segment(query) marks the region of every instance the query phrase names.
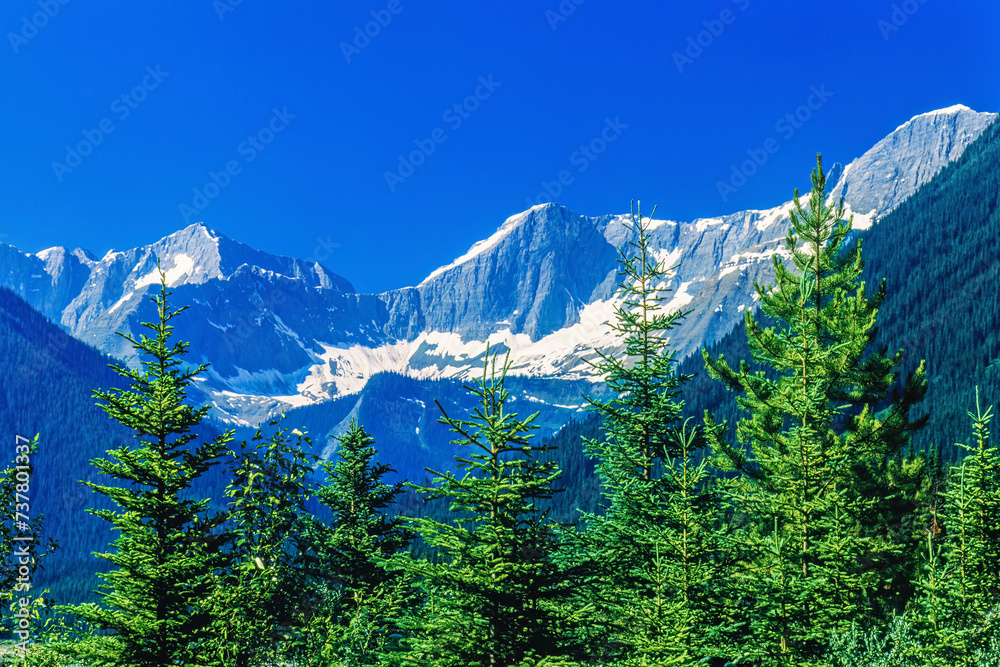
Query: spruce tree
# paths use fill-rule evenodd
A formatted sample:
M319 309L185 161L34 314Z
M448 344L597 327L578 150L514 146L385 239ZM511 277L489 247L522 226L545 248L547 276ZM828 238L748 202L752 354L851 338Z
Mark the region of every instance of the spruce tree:
M863 266L860 241L847 245L853 222L844 219L844 204L828 205L821 159L818 155L807 210L795 191L786 246L792 266L787 266L777 254L774 259L775 285L767 287L755 284L762 311L773 326L762 326L752 311L746 313L746 330L754 360L771 370L751 372L743 362L738 370L703 353L709 373L740 394L737 401L750 416L740 421L735 434L740 445L730 445L709 416L707 432L720 459L743 474L741 490L732 497L756 523L744 533L755 558L732 582L748 618L749 641L740 647L744 657L778 665L818 665L831 633L845 632L860 617L885 615L888 600L895 602L887 567L901 558L902 547L894 542L883 516L894 495L887 462L908 443L909 433L924 425L926 418L910 420L910 410L927 392L922 363L901 388L895 388L903 352L888 358L883 350L871 350L877 314L886 292L884 281L870 299L859 277Z
M250 443L242 442L239 451L232 451L231 481L225 491L230 503L223 525L225 531L220 535L208 534L202 541L229 548L230 566L220 576L212 601L217 631L209 649L220 657L221 664L237 667L271 664L294 645L295 639L303 629L300 616L312 603L306 576L309 554L305 543L310 515L305 504L311 495L308 480L317 457L309 453L311 442L302 431L278 428L266 436L263 428L257 430ZM271 428L280 426L281 422L275 418L267 424Z
M141 371L113 365L117 373L131 381L131 389L93 392L107 416L134 430L140 444L108 451L108 459L95 459L91 463L116 484L85 483L97 493L110 497L120 510L87 510L111 522L120 535L113 543L114 551L98 555L116 568L103 576L102 604L67 605L58 609L81 618L103 634L75 647L74 653L88 665L129 665L137 667L161 667L178 663L191 666L213 664L213 659L198 647L210 639L213 631L209 600L215 587L215 573L226 565L224 555L197 539L209 500L185 498L193 482L221 460L233 435L230 431L196 447L191 443L197 436L189 431L204 419L209 407L195 408L186 403L186 389L208 364L183 370L180 357L187 352L188 343L171 343L171 320L187 308L170 308L165 274L160 270L161 290L152 300L157 308L157 322L142 324L153 332L153 337L120 334L144 355Z
M405 518L388 516L387 512L403 489L403 483L388 484L382 480L392 469L389 465L375 462L375 440L353 418L345 435L339 439L335 462L323 461L319 464L327 479L314 493L320 502L331 511L329 522L310 514L302 545L312 554L307 572L309 585L318 594L313 605L302 613L303 634L293 645L291 655L308 665L342 664L351 666L380 664L380 657L392 644L390 637L396 631L391 621L403 608L407 582L400 572L386 569L387 560L409 545L413 535L404 527Z
M956 444L968 452L965 458L950 470L942 518L946 535L944 543L934 544L932 530L927 533L925 570L919 584L922 594L911 607L929 650L941 664L962 664L964 658L987 648L989 640L1000 630L1000 527L1000 451L990 443L989 424L992 417L992 406L983 413L976 388L976 413L969 412L974 439L974 445Z
M898 557L884 562L882 566L888 580L886 592L892 592L894 596L884 595L884 617L904 614L907 605L917 593L917 585L927 549L927 532L937 544L943 540L943 530L939 515L944 506L946 473L941 460L939 448L933 447L928 450L909 452L905 457L901 452L888 461L888 474L889 488L896 490L884 507L885 514L882 521L892 542L901 546L902 550Z
M489 374L490 355L488 349L481 379L467 389L481 400L470 419L453 419L443 412L440 420L459 436L453 443L468 451L455 457L462 474L434 472L434 487L416 487L430 499L449 498L453 519L448 523L426 518L410 520L415 531L436 554L430 559L399 558L398 566L414 579L424 599L423 607L403 619L404 639L399 663L416 667L502 667L569 664L587 648L575 644L573 621L564 603L572 593L570 579L555 563L561 545L555 540L555 527L547 518L546 503L557 490L553 487L560 474L555 464L538 460L550 447L531 442L538 412L524 419L506 409L511 396L504 385L509 358L498 372L496 355Z
M722 508L709 471L701 431L681 423L684 402L677 397L689 376L679 375L667 335L687 313L681 311L663 312L668 271L655 257L649 233L650 220L633 208L629 228L636 238L620 251L619 303L611 327L624 342L624 351L617 355L599 350L594 369L616 396L608 401L589 400L593 410L603 417L606 438L586 441L587 452L599 460L597 468L606 505L603 513L583 516L588 528L581 537L598 584L594 593L599 620L611 624L611 658L619 665L683 665L715 652L710 634L724 624L719 602L724 533L721 528Z

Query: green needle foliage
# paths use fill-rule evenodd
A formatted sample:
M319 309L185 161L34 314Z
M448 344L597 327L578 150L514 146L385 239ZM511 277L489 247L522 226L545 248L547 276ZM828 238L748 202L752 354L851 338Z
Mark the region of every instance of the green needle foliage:
M619 294L623 302L615 308L616 320L609 325L624 342L625 350L619 357L599 350L594 370L617 395L609 401L590 401L593 410L603 416L606 438L586 441L587 452L599 460L597 469L606 503L603 514L584 516L587 530L576 538L597 584L591 592L598 610L593 622L610 627L609 659L616 665L685 665L713 652L711 634L723 624L719 602L724 532L721 528L721 508L706 458L697 459L706 444L699 430L680 423L684 403L678 399L683 384L691 377L676 374L676 359L666 336L687 313L663 311L668 273L652 253L648 219L633 207L629 225L637 240L629 241L629 253L621 249Z
M947 536L943 544L935 545L928 530L924 574L920 582L921 596L914 608L919 620L915 625L927 633L929 650L941 664L961 664L964 657L986 650L1000 629L1000 528L1000 452L990 444L989 423L992 417L992 407L983 412L980 407L977 388L976 413L970 412L975 445L955 444L969 452L961 464L952 467L945 499L944 522Z
M388 465L375 462L375 440L352 418L347 432L339 441L336 462L324 461L319 464L326 474L326 481L315 493L321 503L330 509L332 517L328 524L310 515L305 542L313 556L308 570L310 586L317 594L302 620L303 636L293 647L293 654L305 665L379 665L380 655L389 650L395 629L390 620L400 613L406 592L406 581L400 572L387 570L385 561L409 545L413 535L404 526L405 518L387 516L386 511L403 491L403 483L386 484L382 477L394 470Z
M434 472L436 487L415 487L431 498L449 498L454 518L449 524L427 518L410 520L413 528L436 553L434 560L400 559L398 566L415 580L425 605L402 622L407 632L400 664L423 667L451 667L563 665L585 648L574 644L573 623L563 603L572 594L570 577L554 563L561 547L544 506L556 491L553 485L561 475L555 463L538 461L549 447L532 443L535 414L523 420L505 408L510 396L504 385L509 359L497 374L497 356L492 357L492 372L488 375L490 357L487 349L482 378L468 388L481 402L469 420L454 419L444 414L441 421L460 437L453 442L471 453L455 457L463 475Z
M228 518L229 530L222 536L207 536L206 541L231 544L231 565L222 575L212 600L216 622L216 634L210 646L223 665L239 667L268 664L278 659L279 651L289 646L296 634L302 610L312 604L304 572L308 555L302 547L309 515L304 503L310 498L307 479L317 458L309 453L311 442L301 431L279 428L265 438L263 429L258 429L250 444L242 442L239 452L231 452L235 462L231 470L231 482L224 491L230 500L228 515L216 517L215 523ZM279 420L271 420L269 427L279 426Z
M170 309L165 274L161 271L161 291L151 299L157 306L158 322L142 324L154 333L154 337L122 335L143 355L141 372L114 365L116 371L133 382L130 390L94 391L109 417L134 430L141 441L137 447L108 451L109 459L95 459L92 463L104 474L125 484L109 485L87 483L94 491L112 499L121 510L87 510L111 522L121 535L113 542L114 551L97 555L113 564L116 568L103 576L102 603L59 607L85 621L98 631L112 632L78 644L73 651L88 665L128 665L136 667L161 667L178 663L191 666L213 664L211 657L197 647L212 637L212 617L209 602L216 583L215 572L226 565L226 556L199 540L201 520L209 501L182 498L195 479L220 462L232 437L231 431L197 447L190 445L195 435L188 432L206 416L209 407L195 408L185 403L187 385L207 367L207 363L186 371L179 368L187 343L171 343L171 320L186 309Z
M777 665L819 665L831 633L848 631L852 620L873 613L878 619L895 600L890 571L905 555L886 519L899 491L891 481L888 462L908 443L909 434L924 425L926 418L910 420L910 410L927 392L922 363L901 389L895 389L902 352L888 358L883 350L870 350L879 306L885 297L885 281L870 299L859 279L863 265L860 242L847 248L852 220L844 220L844 204L828 205L821 159L818 155L807 210L802 206L796 189L786 246L793 268L774 256L775 286L755 285L763 312L775 325L763 328L750 310L746 315L746 330L754 360L773 372L750 372L744 363L735 371L721 357L716 360L703 353L709 373L739 394L738 403L750 416L740 421L735 434L742 447L729 444L706 414L713 451L744 476L732 500L754 519L752 529L743 532L753 557L732 581L748 619L749 639L743 646L744 657Z

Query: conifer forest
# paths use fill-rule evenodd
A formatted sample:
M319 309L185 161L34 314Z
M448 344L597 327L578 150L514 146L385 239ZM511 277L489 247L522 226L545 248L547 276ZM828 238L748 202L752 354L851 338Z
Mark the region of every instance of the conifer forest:
M482 369L463 388L467 410L439 401L436 422L450 433L455 463L403 481L359 416L325 453L292 412L259 423L251 437L205 427L210 408L188 394L213 363L174 330L191 315L162 272L149 300L156 312L140 334L121 333L142 363L133 367L105 356L108 372L66 379L62 397L36 397L39 413L83 414L65 406L87 401L101 411L87 427L103 457L71 463L87 494L72 516L14 515L0 529L5 598L3 664L40 666L386 667L939 667L1000 665L1000 454L993 436L999 340L996 233L1000 227L1000 124L994 122L966 152L878 224L913 221L890 240L855 228L852 215L831 192L821 156L817 156L807 192L794 191L788 235L770 259L774 281L752 284L760 309L746 309L741 327L695 354L680 358L670 339L697 313L669 305L673 270L650 245L652 214L634 205L618 261L617 305L607 326L621 346L588 352L594 382L585 413L552 436L538 436L546 405L512 401L510 352L503 344L484 350ZM0 479L1 503L14 509L52 465L45 439L25 437ZM59 562L75 546L46 539L49 521L83 525L100 519L102 547L88 557ZM936 257L913 270L907 247ZM31 319L28 312L0 322L4 333ZM935 294L945 282L962 287L948 298ZM382 377L386 393L407 379ZM22 352L5 343L7 364Z

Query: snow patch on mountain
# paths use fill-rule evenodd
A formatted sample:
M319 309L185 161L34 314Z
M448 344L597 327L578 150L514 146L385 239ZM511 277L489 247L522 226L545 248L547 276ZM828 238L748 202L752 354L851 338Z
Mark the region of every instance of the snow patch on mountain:
M794 203L790 201L785 204L774 208L762 211L753 211L759 216L754 225L758 231L765 231L781 220L788 219L790 212L794 207Z
M124 295L113 305L108 309L107 313L109 314L115 311L119 307L133 297L135 293L134 291L130 291Z
M652 231L657 229L665 225L677 226L675 225L679 224L675 221L663 219L649 219L647 226L647 231ZM622 218L626 218L626 216L622 216Z
M877 210L873 209L867 213L858 213L851 211L850 206L845 204L845 219L850 219L853 214L852 230L868 230L874 223L877 216Z
M703 218L695 220L695 227L698 232L704 232L710 227L718 225L725 225L725 221L718 218Z
M679 263L683 255L683 250L680 248L675 248L671 250L663 249L658 249L653 251L656 259L664 269L671 269Z
M184 278L188 276L193 276L196 272L194 261L191 257L184 253L180 253L172 256L173 266L165 272L166 282L168 287L175 287L182 283ZM134 289L139 289L151 285L158 285L161 281L159 269L154 269L144 276L135 282Z

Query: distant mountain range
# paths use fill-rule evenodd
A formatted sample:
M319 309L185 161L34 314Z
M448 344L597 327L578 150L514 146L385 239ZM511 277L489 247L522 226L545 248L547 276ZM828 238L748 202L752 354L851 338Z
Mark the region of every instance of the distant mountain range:
M38 580L62 601L88 601L95 586L93 551L102 551L113 536L105 522L82 511L108 504L77 482L101 478L89 461L109 449L134 443L133 433L109 420L94 403L91 390L125 385L107 366L113 356L135 362L132 350L114 331L144 332L139 323L156 319L147 298L157 287L156 257L167 273L175 305L192 307L176 321L178 338L191 342L192 361L212 361L212 371L191 402L215 404L217 422L198 428L203 440L227 426L237 426L237 441L251 437L253 427L276 410L287 409L286 426L304 428L328 457L349 420L356 417L376 439L380 460L393 465L392 479L424 480L425 468L454 469L456 451L435 400L452 416L466 416L475 402L460 382L481 373L486 341L497 351L509 349L518 374L508 385L521 417L538 410L541 437L558 433L560 465L565 472L564 519L573 520L577 506L593 509L597 496L592 462L583 457L579 434L599 437L596 420L563 428L571 417L581 417L586 395L602 396L605 385L593 382L585 362L593 348L618 345L605 326L613 306L616 248L628 240L621 216L585 217L550 203L510 217L497 232L417 285L378 295L357 294L349 282L317 264L265 254L196 224L143 248L96 257L80 249L52 248L32 256L0 243L0 425L8 434L42 435L32 512L46 513L46 532L63 546ZM927 360L929 426L915 437L918 445L942 444L951 460L959 449L950 444L965 439L978 385L983 407L1000 401L1000 259L994 247L1000 224L1000 123L983 130L996 116L954 107L914 117L845 168L832 167L828 178L852 209L864 243L866 283L887 279L888 296L879 313L878 346L904 350L904 372ZM741 313L754 306L752 282L772 280L770 255L779 250L788 226L788 205L690 222L657 221L653 233L658 255L678 270L672 280L674 305L695 310L675 332L673 345L684 354L706 346L732 360L748 357ZM699 417L705 409L734 426L743 415L721 383L706 378L700 356L690 356L678 371L697 375L682 394L688 415ZM223 470L212 470L199 487L218 504L227 481Z
M377 294L359 294L349 281L317 263L266 254L196 223L143 248L110 252L100 259L85 250L55 247L33 255L0 243L0 285L6 286L71 335L109 355L135 364L133 349L115 331L140 333L140 323L155 316L147 297L158 288L157 260L165 271L177 305L190 305L190 311L177 320L177 336L192 343L193 361L211 361L211 370L199 385L220 421L253 426L280 410L319 405L335 399L360 402L368 380L379 373L393 373L416 380L465 379L481 372L484 351L510 351L515 374L553 381L549 388L536 382L520 399L552 404L569 386L586 388L593 348L614 349L620 344L604 323L613 317L617 249L629 240L625 215L582 216L556 204L539 205L506 219L494 234L414 286ZM771 256L782 249L791 201L767 210L752 210L691 221L656 220L652 231L657 257L673 267L671 307L693 310L671 342L681 358L726 335L756 303L752 283L772 279ZM833 197L843 196L860 230L874 225L963 152L996 116L956 106L913 117L847 166L833 165L829 174ZM583 406L582 399L559 398L563 416L548 423L550 432ZM345 417L357 410L337 408Z

